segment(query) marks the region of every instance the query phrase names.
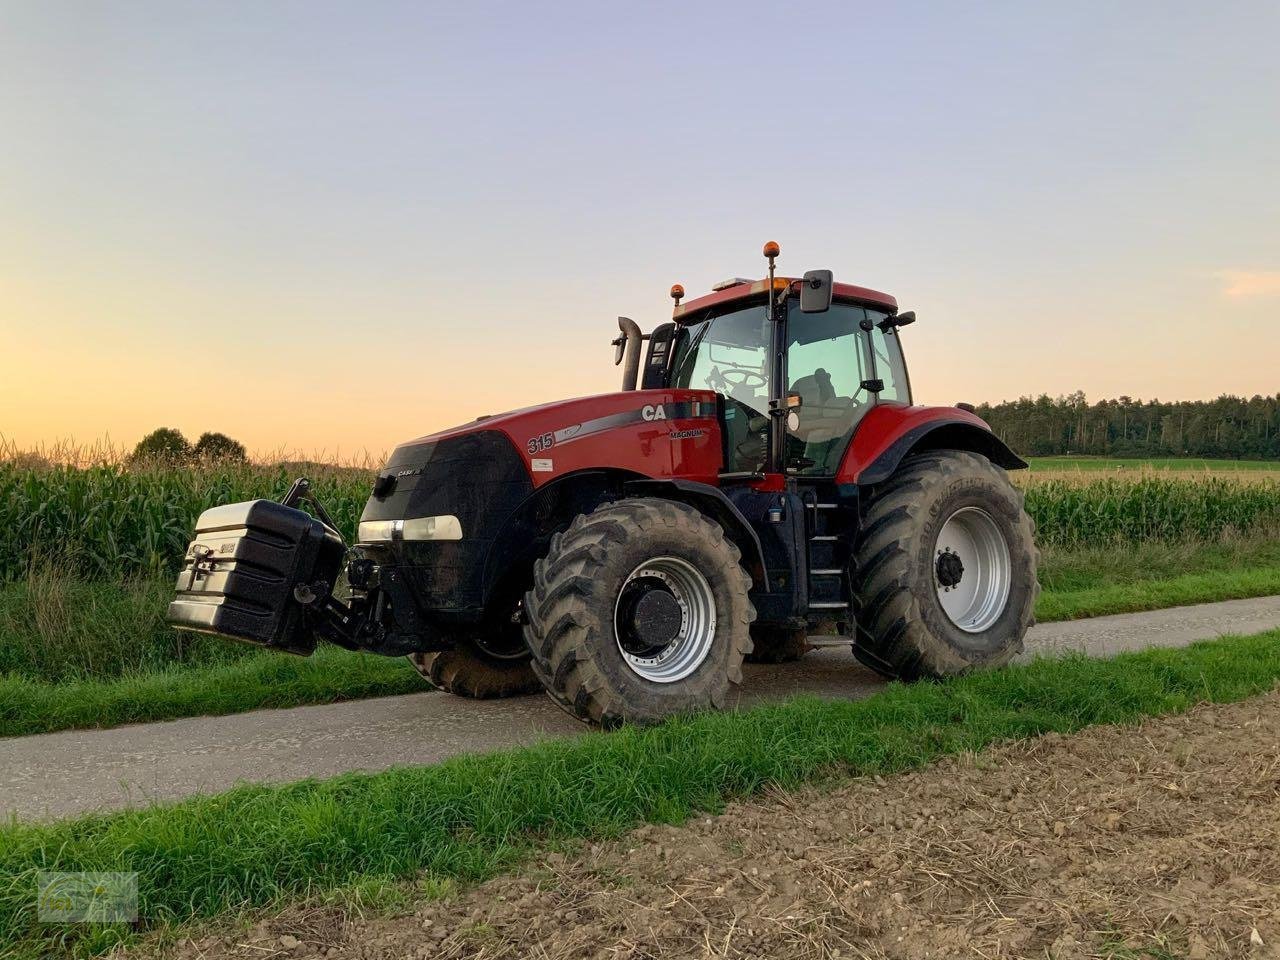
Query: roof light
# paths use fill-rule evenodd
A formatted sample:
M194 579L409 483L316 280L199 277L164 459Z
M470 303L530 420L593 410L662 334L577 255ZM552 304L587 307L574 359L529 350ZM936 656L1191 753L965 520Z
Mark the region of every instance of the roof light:
M712 290L718 291L752 282L748 278L735 277L729 279L723 280L713 285Z

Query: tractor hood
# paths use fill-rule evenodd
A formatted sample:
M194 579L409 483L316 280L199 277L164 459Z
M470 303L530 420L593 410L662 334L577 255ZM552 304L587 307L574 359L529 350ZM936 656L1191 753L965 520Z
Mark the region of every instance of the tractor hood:
M418 438L396 448L378 478L364 518L386 516L392 500L401 500L408 489L423 486L451 488L464 487L496 471L509 481L520 481L533 489L562 476L583 470L613 469L644 477L681 477L714 484L723 463L717 394L708 390L659 389L624 391L549 403L477 419L471 423ZM397 519L415 516L414 507L404 501Z
M435 616L463 616L482 608L490 553L510 541L509 523L531 502L555 503L558 492L540 488L608 471L624 479L677 477L716 484L723 459L717 397L713 391L651 390L622 392L551 403L479 419L467 425L425 436L397 447L376 480L360 520L357 537L362 554L385 566L382 584L392 592L407 582L414 597L427 598ZM412 600L392 597L391 604L403 617L415 608Z

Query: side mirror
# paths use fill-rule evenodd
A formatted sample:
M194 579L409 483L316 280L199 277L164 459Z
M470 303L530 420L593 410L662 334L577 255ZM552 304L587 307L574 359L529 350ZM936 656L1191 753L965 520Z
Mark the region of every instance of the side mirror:
M829 270L813 270L805 273L801 282L800 308L803 313L820 313L827 312L831 307L833 292L833 273Z
M913 324L916 320L916 315L914 311L907 311L887 317L879 324L880 328L885 331L891 328L895 328Z

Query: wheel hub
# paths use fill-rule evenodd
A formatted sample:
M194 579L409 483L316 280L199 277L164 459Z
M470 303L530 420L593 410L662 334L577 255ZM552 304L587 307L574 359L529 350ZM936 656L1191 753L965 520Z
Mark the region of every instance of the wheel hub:
M961 582L964 572L964 565L960 557L955 553L951 552L949 547L939 551L936 563L936 574L938 582L946 589L956 586Z
M632 626L637 637L648 646L665 646L673 641L679 634L683 619L683 612L679 603L673 595L663 590L654 589L645 592L636 603L632 621Z
M993 627L1004 613L1010 596L1013 576L1010 548L996 518L983 507L967 506L955 511L945 522L939 532L935 546L934 574L937 599L943 611L956 627L968 633L980 633Z
M649 560L634 569L620 589L614 612L614 627L618 646L628 667L641 678L656 683L674 683L690 675L705 661L714 643L716 624L714 594L705 577L686 560L665 555Z

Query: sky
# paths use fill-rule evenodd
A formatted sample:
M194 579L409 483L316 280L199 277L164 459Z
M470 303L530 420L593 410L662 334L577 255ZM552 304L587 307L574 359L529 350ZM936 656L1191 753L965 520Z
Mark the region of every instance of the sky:
M882 3L516 3L0 0L0 437L25 448L59 441L132 443L155 426L224 431L254 449L356 457L479 415L618 388L610 344L620 313L648 329L668 318L673 281L697 296L723 277L763 275L762 243L781 243L780 274L830 267L838 279L891 292L920 319L902 335L918 402L992 401L1042 393L1189 399L1280 390L1280 3L1264 2Z

